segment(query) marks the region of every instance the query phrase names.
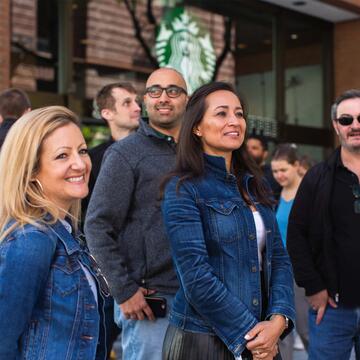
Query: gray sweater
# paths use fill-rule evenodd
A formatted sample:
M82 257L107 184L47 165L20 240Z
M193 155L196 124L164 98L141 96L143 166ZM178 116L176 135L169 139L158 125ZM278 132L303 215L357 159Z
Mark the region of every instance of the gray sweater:
M141 120L139 130L126 138L113 144L106 152L90 201L85 222L85 233L90 250L98 262L109 284L111 292L118 304L122 303L134 295L140 286L158 290L165 293L174 294L178 288L178 284L173 265L168 242L162 220L159 197L159 185L162 177L174 167L175 161L175 144L171 138L161 135L151 128L145 120Z

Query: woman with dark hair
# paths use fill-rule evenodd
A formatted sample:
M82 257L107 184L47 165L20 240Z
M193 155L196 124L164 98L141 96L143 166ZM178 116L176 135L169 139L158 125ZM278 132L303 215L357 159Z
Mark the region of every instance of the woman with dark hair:
M196 90L189 100L179 138L176 169L167 177L162 204L165 227L170 241L175 266L181 287L175 297L163 349L163 359L180 360L205 359L221 360L234 359L272 359L276 356L278 339L291 331L295 314L293 305L292 272L289 258L281 242L271 201L258 169L245 150L244 139L246 130L245 107L231 85L221 82L215 82L203 86Z

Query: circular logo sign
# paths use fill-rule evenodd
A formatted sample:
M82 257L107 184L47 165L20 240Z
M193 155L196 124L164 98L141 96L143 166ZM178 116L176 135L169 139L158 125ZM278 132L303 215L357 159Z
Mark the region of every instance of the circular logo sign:
M194 18L189 15L187 11L182 8L174 8L165 18L161 23L156 40L155 48L157 57L160 67L170 67L175 69L183 75L187 84L189 95L200 86L205 83L211 81L214 72L216 61L216 57L214 49L211 42L209 33L202 31Z

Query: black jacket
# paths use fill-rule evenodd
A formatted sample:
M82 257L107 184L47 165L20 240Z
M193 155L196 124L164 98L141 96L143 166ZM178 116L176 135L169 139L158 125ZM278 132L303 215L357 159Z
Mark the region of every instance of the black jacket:
M327 289L330 295L336 299L338 292L338 281L336 261L336 249L333 237L333 232L330 205L337 161L340 155L340 148L338 148L327 161L321 162L309 170L302 181L296 196L294 202L289 218L287 237L287 248L291 258L296 282L300 287L304 287L307 296L315 294L322 290Z
M4 142L8 132L17 119L13 118L5 118L1 124L0 127L0 148L1 148Z

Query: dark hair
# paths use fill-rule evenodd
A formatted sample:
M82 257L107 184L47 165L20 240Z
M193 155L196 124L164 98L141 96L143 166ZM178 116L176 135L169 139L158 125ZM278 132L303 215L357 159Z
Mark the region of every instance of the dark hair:
M284 160L288 162L289 164L294 165L296 161L299 161L299 158L297 150L297 146L294 144L286 143L282 143L284 144L279 144L275 150L274 151L272 158L272 160Z
M356 89L351 89L344 92L337 97L331 108L331 120L334 120L334 122L337 118L337 109L339 104L344 101L350 99L360 98L360 90Z
M253 139L258 140L261 144L262 147L264 151L267 151L268 149L268 143L264 136L255 134L256 133L250 133L252 134L248 135L247 140Z
M204 85L199 88L193 93L188 102L179 136L177 151L175 170L166 176L161 185L161 195L166 184L174 175L180 177L177 187L178 189L181 184L185 180L202 176L204 173L204 166L203 149L201 139L194 134L194 129L202 120L208 106L205 99L211 94L217 91L223 90L228 91L236 95L239 99L243 109L245 119L247 114L246 105L242 99L236 92L232 85L224 82L213 82ZM272 206L272 201L270 195L262 179L261 171L253 159L248 155L244 143L240 148L233 151L234 174L237 180L239 191L243 194L242 180L246 171L254 175L250 187L258 201L265 205Z
M116 102L112 94L112 90L116 88L120 88L125 90L129 92L129 93L136 94L136 91L134 87L129 83L124 82L124 83L119 82L117 83L112 83L105 86L99 91L95 99L98 110L100 114L103 109L106 109L115 110L115 104Z
M0 93L0 114L4 120L6 117L12 117L16 119L20 118L25 112L27 110L31 108L31 104L29 99L27 95L23 90L16 88L7 89Z

